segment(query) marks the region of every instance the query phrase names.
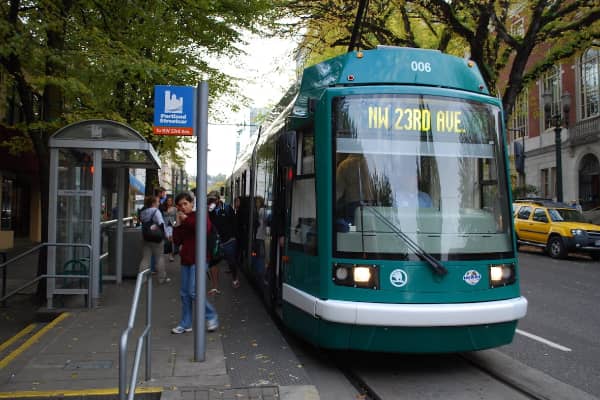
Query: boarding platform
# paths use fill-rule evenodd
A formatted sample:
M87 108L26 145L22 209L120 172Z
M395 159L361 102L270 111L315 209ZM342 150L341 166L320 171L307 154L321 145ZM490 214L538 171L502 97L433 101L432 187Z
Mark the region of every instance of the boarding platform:
M219 312L220 329L206 334L205 362L194 362L194 333L175 335L170 332L180 319L179 276L179 258L173 262L165 261L171 282L159 286L154 277L151 340L151 380L144 381L144 360L139 370L135 399L167 399L171 400L214 399L284 399L289 400L320 399L317 390L311 383L305 371L263 306L256 292L241 275L242 286L237 289L232 289L230 276L225 273L226 266L220 270L220 294L209 297ZM94 309L80 308L60 310L51 318L36 322L34 327L28 326L0 344L0 399L118 399L119 340L127 324L136 280L125 279L121 284L106 284L98 306ZM144 296L142 296L135 329L129 345L127 366L132 366L137 339L144 325Z

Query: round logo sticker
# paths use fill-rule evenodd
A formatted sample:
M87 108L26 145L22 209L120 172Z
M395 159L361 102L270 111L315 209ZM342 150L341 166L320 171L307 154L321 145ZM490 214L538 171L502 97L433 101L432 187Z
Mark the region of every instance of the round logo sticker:
M477 284L481 279L481 275L478 271L474 270L469 270L464 274L463 279L466 283L473 286Z
M394 269L390 274L390 281L393 286L398 287L402 287L406 285L408 280L408 278L407 274L404 270L400 269Z

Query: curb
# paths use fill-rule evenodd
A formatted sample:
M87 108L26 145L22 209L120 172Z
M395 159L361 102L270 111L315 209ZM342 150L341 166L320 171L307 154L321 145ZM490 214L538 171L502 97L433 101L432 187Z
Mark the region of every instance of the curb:
M537 399L554 400L574 399L583 400L599 400L598 398L590 394L550 376L536 369L530 367L502 353L498 350L487 350L479 352L465 353L461 354L465 359L498 379L516 387L524 392L533 394Z

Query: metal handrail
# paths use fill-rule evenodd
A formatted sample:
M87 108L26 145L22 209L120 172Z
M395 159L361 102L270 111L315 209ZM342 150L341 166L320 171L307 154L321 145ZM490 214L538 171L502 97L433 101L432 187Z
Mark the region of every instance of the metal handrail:
M136 283L134 294L127 327L124 331L121 336L119 347L119 400L125 400L127 395L127 400L133 400L137 383L137 378L142 348L145 344L145 380L151 380L151 356L150 352L151 344L151 325L152 303L152 287L151 270L148 268L138 273ZM127 349L129 336L134 326L135 321L144 278L146 278L147 288L146 325L143 332L138 338L136 351L130 381L128 394L126 393L127 367Z
M111 219L113 220L108 220L100 222L101 229L102 228L103 228L111 226L117 224L119 220L117 219ZM126 217L121 220L124 222L126 222L133 221L133 217Z
M84 247L88 248L90 261L92 258L92 247L90 244L76 243L54 243L46 242L35 246L28 250L16 256L11 259L0 264L0 269L3 269L3 274L2 297L0 297L0 302L2 302L26 288L36 283L42 279L53 278L67 278L88 279L88 284L87 307L91 309L92 300L91 296L93 271L93 263L90 262L87 275L46 274L40 275L7 294L5 293L6 289L6 276L7 266L12 263L23 258L28 255L45 247Z

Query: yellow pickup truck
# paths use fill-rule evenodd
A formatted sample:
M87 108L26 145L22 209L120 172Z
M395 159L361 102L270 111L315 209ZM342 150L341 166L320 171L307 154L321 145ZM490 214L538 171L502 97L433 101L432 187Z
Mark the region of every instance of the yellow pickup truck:
M552 258L565 258L569 252L586 253L594 260L600 260L600 225L596 225L586 222L581 212L565 204L544 200L517 200L513 205L515 230L517 237L517 246L525 244L544 248Z

